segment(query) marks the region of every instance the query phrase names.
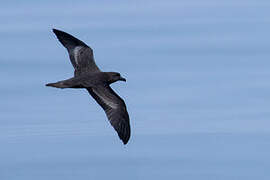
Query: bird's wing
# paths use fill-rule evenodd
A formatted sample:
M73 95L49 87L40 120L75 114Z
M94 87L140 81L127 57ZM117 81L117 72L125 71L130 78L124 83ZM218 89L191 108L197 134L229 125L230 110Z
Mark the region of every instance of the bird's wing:
M93 51L92 49L83 42L69 34L65 32L55 29L53 29L53 31L61 43L68 51L71 62L75 70L75 76L80 75L86 72L96 72L100 71L96 64L94 60Z
M113 91L109 85L102 85L95 87L91 88L87 88L88 91L97 102L104 110L111 124L117 132L119 137L123 142L125 144L127 143L130 137L130 129L129 116L127 111L126 108L125 102Z

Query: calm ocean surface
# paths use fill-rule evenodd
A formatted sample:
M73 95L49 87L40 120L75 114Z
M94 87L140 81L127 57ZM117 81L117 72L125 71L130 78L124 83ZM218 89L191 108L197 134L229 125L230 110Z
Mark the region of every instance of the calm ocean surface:
M1 1L0 12L0 135L0 180L50 180L118 179L141 180L147 179L222 180L270 180L270 152L270 1L240 0L206 0L138 1L134 2L120 1L62 1ZM96 62L103 71L118 71L127 79L127 83L119 82L112 85L115 90L126 102L131 120L132 136L128 145L123 146L117 135L109 124L103 111L88 94L85 90L64 90L44 87L46 83L68 78L73 75L73 69L69 61L67 53L51 31L52 27L64 30L81 39L94 49Z

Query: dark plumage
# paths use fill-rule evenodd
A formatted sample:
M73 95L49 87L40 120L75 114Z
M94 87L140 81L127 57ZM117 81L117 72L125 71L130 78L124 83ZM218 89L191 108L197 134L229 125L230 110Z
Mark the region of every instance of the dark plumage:
M93 54L93 50L83 42L74 37L69 34L59 30L53 29L53 31L56 35L58 39L61 43L68 51L71 62L75 70L74 77L69 79L53 83L45 84L48 86L59 88L85 88L89 93L104 110L111 124L117 132L119 137L125 145L127 143L130 137L130 131L129 116L126 107L125 102L114 92L110 86L110 84L119 81L126 81L119 73L115 72L103 72L99 69L95 63Z

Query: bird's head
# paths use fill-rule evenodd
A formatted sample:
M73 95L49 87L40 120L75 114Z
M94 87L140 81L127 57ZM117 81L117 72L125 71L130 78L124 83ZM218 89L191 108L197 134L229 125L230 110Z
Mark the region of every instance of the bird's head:
M109 83L113 83L117 81L125 81L126 83L126 79L121 76L120 73L116 72L110 72L108 73L109 75Z

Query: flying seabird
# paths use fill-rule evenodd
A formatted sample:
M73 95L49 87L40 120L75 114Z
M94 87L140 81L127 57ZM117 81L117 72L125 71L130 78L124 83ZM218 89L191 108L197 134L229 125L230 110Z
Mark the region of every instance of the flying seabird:
M116 94L110 86L110 84L119 81L127 81L117 72L103 72L99 69L94 60L93 51L90 47L80 40L65 32L53 28L53 31L61 43L67 50L72 64L75 70L74 75L72 78L54 83L45 84L49 86L57 88L85 88L89 93L104 110L110 123L117 132L119 137L123 142L126 145L130 137L130 130L129 117L125 103L123 99Z

